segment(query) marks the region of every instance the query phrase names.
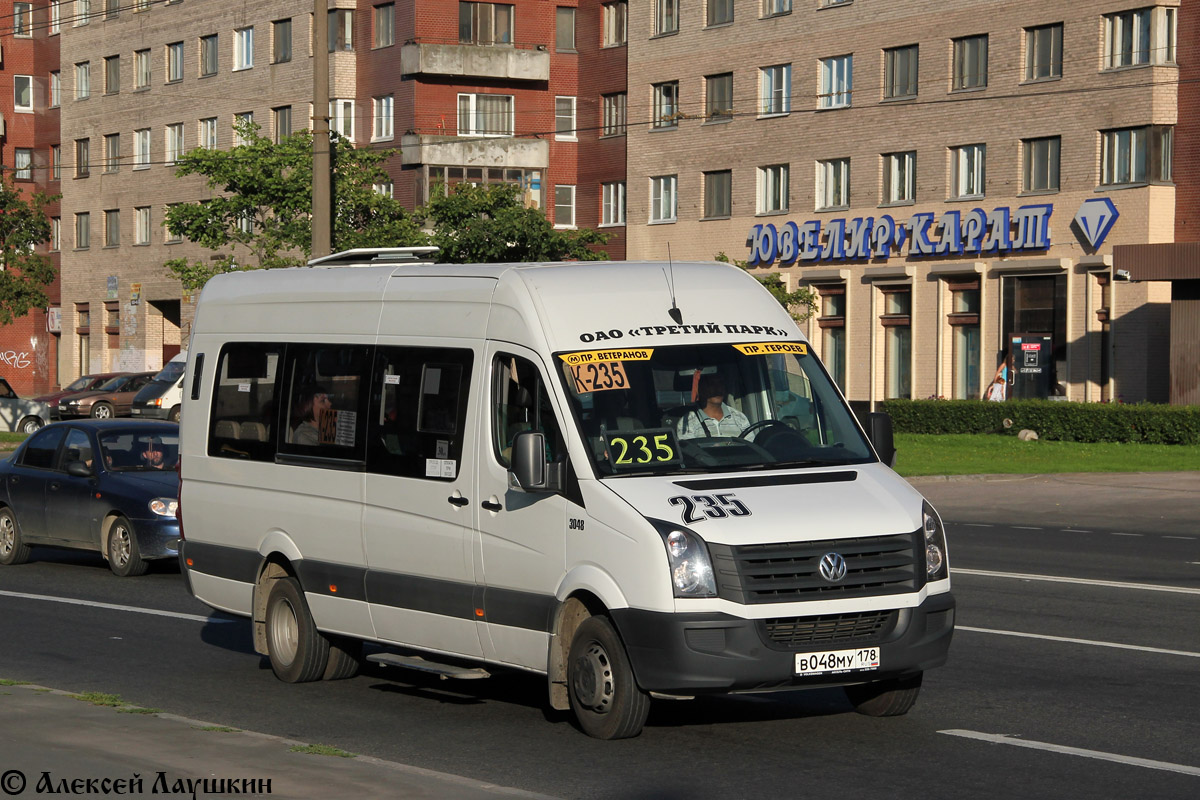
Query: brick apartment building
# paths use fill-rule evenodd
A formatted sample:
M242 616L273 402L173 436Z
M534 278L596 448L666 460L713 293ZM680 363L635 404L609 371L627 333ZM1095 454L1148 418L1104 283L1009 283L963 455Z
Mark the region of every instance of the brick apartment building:
M819 312L803 326L852 403L860 409L891 397L980 397L1004 354L1016 352L1016 372L1049 351L1049 386L1078 401L1167 401L1167 284L1127 282L1113 268L1112 249L1120 244L1170 242L1176 231L1176 196L1171 159L1180 80L1175 47L1181 11L1179 0L959 2L938 4L901 0L765 0L749 5L722 0L632 0L630 8L627 253L629 258L667 258L710 259L720 251L783 275L789 286L808 285L820 292Z

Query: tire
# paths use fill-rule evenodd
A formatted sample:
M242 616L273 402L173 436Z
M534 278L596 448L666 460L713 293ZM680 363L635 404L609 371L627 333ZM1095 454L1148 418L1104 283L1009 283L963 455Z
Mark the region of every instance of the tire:
M268 657L273 671L279 679L289 683L298 683L314 681L323 678L330 661L330 642L317 631L299 583L295 578L287 577L274 580L269 593L266 611L266 626Z
M362 650L362 641L355 639L337 636L338 637L328 637L330 645L329 650L329 657L321 680L340 680L354 677L359 673Z
M903 716L913 707L918 697L922 681L923 673L919 673L914 676L843 687L847 697L858 713L875 717Z
M179 423L181 418L181 406L174 406L170 411L168 417L169 421Z
M119 577L135 577L145 574L150 564L141 558L137 543L137 538L129 521L123 517L118 517L113 523L110 529L107 546L107 553L110 570Z
M27 435L36 432L44 426L44 422L38 416L29 416L21 420L17 428L19 432Z
M114 415L113 405L102 402L94 404L91 410L91 417L99 419L112 419Z
M571 708L584 732L595 738L609 740L635 737L641 732L649 712L650 697L638 687L622 642L608 619L601 616L594 616L582 621L572 640L567 667L567 681Z
M11 508L5 507L0 510L0 565L16 565L24 563L28 560L31 552L30 547L23 542L18 524Z

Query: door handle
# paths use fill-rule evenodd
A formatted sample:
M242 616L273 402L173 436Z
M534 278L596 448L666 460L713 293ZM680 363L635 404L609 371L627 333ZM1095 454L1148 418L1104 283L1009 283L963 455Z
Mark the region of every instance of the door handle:
M58 491L61 487L61 483L56 481L49 484L49 489L52 491Z
M468 498L458 495L448 497L448 502L458 507L466 506L469 502Z
M490 500L481 501L481 505L484 509L495 512L498 512L503 510L501 503Z

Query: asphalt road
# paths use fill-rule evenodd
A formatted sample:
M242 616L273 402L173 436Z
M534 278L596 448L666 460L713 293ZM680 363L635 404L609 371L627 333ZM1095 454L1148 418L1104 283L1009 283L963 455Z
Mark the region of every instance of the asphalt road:
M1150 486L1119 477L1088 484L915 481L940 510L948 528L959 624L948 665L928 674L917 707L905 717L881 720L858 716L835 690L656 703L642 736L622 742L597 742L576 731L567 715L547 711L543 680L522 674L498 675L486 681L452 682L375 666L349 681L286 686L251 649L248 622L216 615L187 595L174 567L162 565L140 579L116 580L97 557L36 549L30 565L0 569L0 676L63 689L115 693L131 703L554 796L586 798L888 797L1193 798L1200 795L1200 528L1195 521L1196 485L1162 479Z

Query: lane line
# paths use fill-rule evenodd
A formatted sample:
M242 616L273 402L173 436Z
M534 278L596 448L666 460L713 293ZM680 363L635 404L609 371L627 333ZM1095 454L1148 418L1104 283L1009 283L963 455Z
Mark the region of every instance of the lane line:
M1060 532L1069 533L1095 533L1091 530L1075 529L1061 529Z
M1044 640L1058 642L1136 651L1160 654L1200 658L1200 652L1176 650L1083 639L1030 633L973 627L955 624L955 631L964 631L1014 637Z
M1200 767L1196 767L1093 750L1022 739L1002 734L991 734L959 729L938 730L938 733L997 744L1002 744L1107 761L1145 768L1200 776Z
M1031 574L999 572L995 571L961 568L952 568L950 573L969 575L1072 584L1086 585L1113 588L1131 589L1186 594L1200 595L1200 588L1134 583Z
M1022 530L1044 530L1040 527L1026 526L1013 526L1012 525L1013 529Z
M1194 541L1197 537L1186 536L1168 535L1164 535L1163 538L1168 539L1183 540L1190 541Z
M956 523L964 526L973 527L994 527L994 524L969 523Z
M0 596L4 596L25 599L38 600L90 607L139 613L207 623L227 623L236 621L231 619L208 617L198 615L106 603L101 602L0 590Z
M1144 534L1132 533L1118 532L1114 532L1109 535L1117 536L1132 537L1144 537Z

